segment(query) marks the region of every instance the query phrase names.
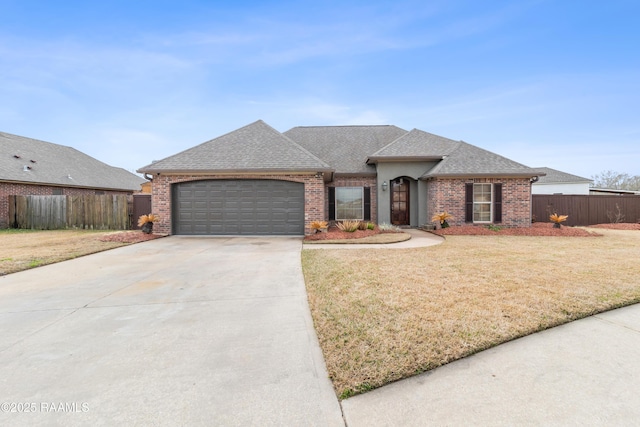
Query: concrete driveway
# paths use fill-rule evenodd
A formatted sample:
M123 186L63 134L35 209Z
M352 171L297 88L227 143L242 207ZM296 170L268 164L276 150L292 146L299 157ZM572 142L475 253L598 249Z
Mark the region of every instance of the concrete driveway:
M300 238L218 238L170 237L121 248L0 278L0 425L343 425L340 407L329 382L308 309L300 263Z

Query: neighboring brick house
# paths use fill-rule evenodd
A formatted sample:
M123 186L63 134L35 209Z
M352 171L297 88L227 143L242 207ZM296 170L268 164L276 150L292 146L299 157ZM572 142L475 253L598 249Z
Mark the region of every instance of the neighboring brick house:
M0 228L6 228L10 225L9 212L9 195L71 195L120 194L129 195L141 190L141 186L146 180L121 168L113 167L99 161L73 148L56 144L0 132Z
M159 232L177 234L309 234L311 221L354 219L416 227L429 223L434 214L445 211L454 215L451 225L498 223L505 226L529 226L531 222L531 184L540 173L528 167L461 141L455 141L418 130L407 131L395 126L339 126L299 127L280 133L261 120L249 125L139 169L152 182L152 206L161 221L153 228Z

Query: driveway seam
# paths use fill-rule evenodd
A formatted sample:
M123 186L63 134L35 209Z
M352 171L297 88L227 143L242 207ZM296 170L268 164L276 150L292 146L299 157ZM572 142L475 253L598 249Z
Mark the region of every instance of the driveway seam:
M60 318L39 328L31 333L27 334L5 348L0 349L0 353L4 352L23 342L28 338L43 331L65 319L69 317L81 309L82 307L74 309L67 309L70 310L74 310Z

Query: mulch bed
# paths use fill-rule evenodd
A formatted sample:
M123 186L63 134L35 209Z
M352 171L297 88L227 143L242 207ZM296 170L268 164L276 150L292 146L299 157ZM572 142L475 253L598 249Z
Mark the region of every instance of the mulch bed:
M589 226L590 227L618 230L640 230L640 223L617 223L615 224L601 224Z
M507 228L501 228L495 231L485 226L476 225L462 226L454 226L443 229L431 231L439 235L499 235L522 236L552 236L575 237L593 237L602 235L594 231L589 231L582 228L563 226L560 229L554 228L552 223L533 223L531 227Z
M155 239L165 237L165 235L159 234L146 234L141 231L124 231L122 232L117 232L103 236L98 240L105 242L137 243L141 242Z
M503 235L526 236L555 236L578 237L587 237L602 236L598 233L580 228L563 226L559 229L553 227L552 223L534 223L528 228L502 228L498 231L494 231L485 226L455 226L431 231L435 234L442 235ZM354 232L344 232L335 227L330 227L328 231L307 236L303 239L309 241L326 240L357 239L382 233L387 233L391 231L382 231L377 227L373 230L358 230ZM123 231L103 236L98 240L106 242L136 243L160 238L166 236L161 234L146 234L139 231ZM617 224L601 224L589 226L595 228L622 230L640 230L640 223L619 223Z
M348 232L342 231L336 227L332 225L327 231L305 236L304 240L310 241L323 240L332 240L355 239L376 235L382 233L386 233L390 231L382 231L377 227L373 230L357 230L354 232Z

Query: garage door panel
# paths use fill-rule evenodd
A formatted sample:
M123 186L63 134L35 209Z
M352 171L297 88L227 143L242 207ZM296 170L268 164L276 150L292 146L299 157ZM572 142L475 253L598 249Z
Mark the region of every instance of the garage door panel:
M292 235L302 235L304 231L304 185L300 183L271 180L206 180L176 184L172 190L173 228L175 234L245 234L267 235L271 234Z

